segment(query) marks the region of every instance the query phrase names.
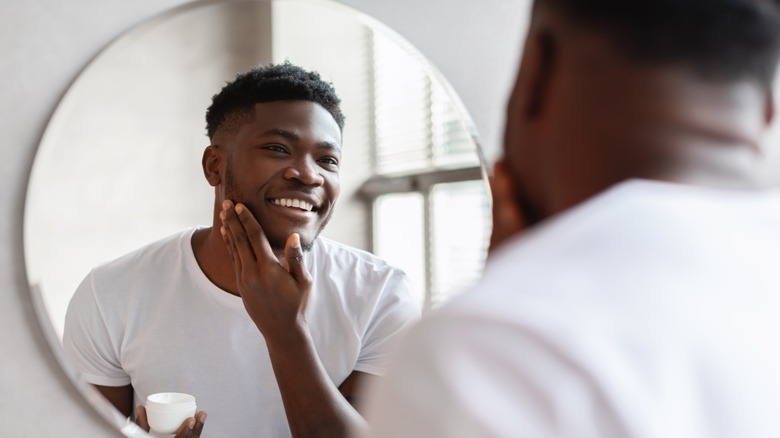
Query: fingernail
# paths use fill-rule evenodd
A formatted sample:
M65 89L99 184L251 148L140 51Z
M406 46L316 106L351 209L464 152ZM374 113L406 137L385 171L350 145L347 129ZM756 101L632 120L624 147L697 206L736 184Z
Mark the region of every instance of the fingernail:
M237 213L239 214L243 212L243 204L237 204L235 208L236 212Z
M230 201L228 200L224 200L222 204L222 208L224 209L228 209L230 206Z
M294 233L292 234L293 238L293 242L292 245L295 249L296 248L300 247L300 237L298 233Z
M221 226L220 229L220 231L223 236L226 235L226 230L224 226Z

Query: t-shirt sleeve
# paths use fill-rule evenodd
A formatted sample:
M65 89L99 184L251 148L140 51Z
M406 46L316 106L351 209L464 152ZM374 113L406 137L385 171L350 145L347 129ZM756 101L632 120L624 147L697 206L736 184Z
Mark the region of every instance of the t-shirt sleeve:
M384 283L384 287L380 294L370 320L363 337L361 350L354 370L377 375L383 375L387 367L387 362L395 344L405 330L411 325L419 320L421 312L419 303L412 292L410 284L406 275L403 271L394 268Z
M69 304L66 316L63 337L63 348L66 355L88 383L104 386L124 386L130 384L130 378L121 366L117 346L106 322L106 318L96 299L94 280L94 273L90 273L82 282L77 289Z

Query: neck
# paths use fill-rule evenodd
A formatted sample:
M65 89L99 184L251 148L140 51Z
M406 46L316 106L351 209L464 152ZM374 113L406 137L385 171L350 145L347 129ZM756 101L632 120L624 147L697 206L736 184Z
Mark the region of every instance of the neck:
M192 238L191 243L196 260L201 270L211 282L221 289L234 295L239 295L236 280L235 273L230 256L223 240L218 226L213 226L195 232Z
M660 80L660 88L644 90L656 94L651 97L626 99L610 113L600 114L604 118L618 122L601 130L580 149L582 154L558 169L559 187L553 206L553 213L565 209L590 197L614 184L630 178L641 178L720 188L753 188L760 185L755 176L761 157L758 140L765 126L763 109L764 97L754 84L711 84L686 75L670 75Z
M659 105L647 124L641 125L631 133L627 143L634 147L621 149L628 152L623 154L613 150L613 155L634 166L624 166L636 176L696 185L719 187L753 187L757 184L754 175L762 154L757 141L764 128L762 97L757 86L748 83L730 84L713 84L705 83L696 78L684 76L669 81L675 91Z

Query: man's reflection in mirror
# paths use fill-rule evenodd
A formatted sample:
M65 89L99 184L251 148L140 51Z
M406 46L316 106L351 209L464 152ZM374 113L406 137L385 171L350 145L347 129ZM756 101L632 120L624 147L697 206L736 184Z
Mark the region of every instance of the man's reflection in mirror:
M354 406L354 393L372 377L384 374L386 356L396 337L420 312L404 273L372 255L319 236L332 214L339 195L339 171L342 152L343 115L334 88L315 73L287 63L257 67L239 75L214 96L206 115L209 144L203 153L202 166L206 181L215 189L213 225L186 229L93 269L80 285L69 305L63 339L64 348L86 379L126 416L136 415L140 425L146 427L144 405L147 395L159 392L184 392L196 396L198 409L209 413L203 436L228 437L257 436L343 436L349 428L360 428L364 421ZM189 418L182 430L185 435L201 425Z

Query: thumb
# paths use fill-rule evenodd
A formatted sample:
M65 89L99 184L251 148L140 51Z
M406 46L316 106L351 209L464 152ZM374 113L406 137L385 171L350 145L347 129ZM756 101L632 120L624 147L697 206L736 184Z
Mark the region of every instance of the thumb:
M136 407L136 424L147 432L151 431L148 422L145 407L141 405Z
M285 249L285 258L287 265L288 272L300 283L309 281L310 276L305 266L304 259L303 249L300 242L300 237L298 233L293 233L287 238Z

